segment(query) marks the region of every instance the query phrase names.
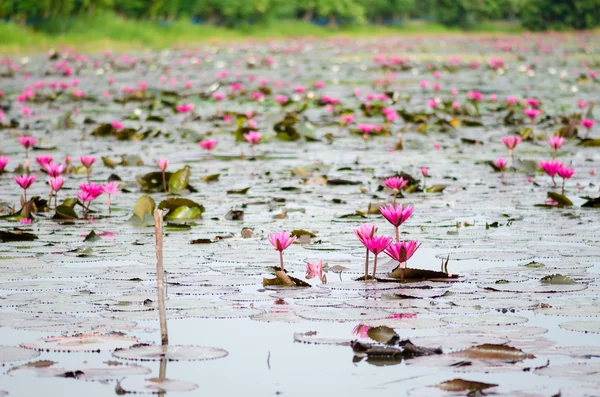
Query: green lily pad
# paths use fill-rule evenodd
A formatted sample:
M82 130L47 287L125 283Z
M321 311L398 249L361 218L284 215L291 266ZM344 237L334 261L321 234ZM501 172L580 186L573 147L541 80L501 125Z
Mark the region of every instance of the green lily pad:
M149 196L146 195L139 198L136 202L134 206L133 212L140 220L144 220L146 214L153 215L156 204L154 200Z

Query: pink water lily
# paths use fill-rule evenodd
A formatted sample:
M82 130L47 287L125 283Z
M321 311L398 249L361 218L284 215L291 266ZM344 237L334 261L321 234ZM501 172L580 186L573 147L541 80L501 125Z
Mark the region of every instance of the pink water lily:
M588 102L583 100L579 100L577 101L577 105L580 109L584 109L587 108L588 104Z
M27 202L26 194L26 190L34 183L36 179L36 175L31 175L23 174L25 175L17 176L13 177L13 179L23 190L23 203Z
M250 131L247 133L243 134L244 139L251 144L251 149L252 153L251 154L253 158L254 156L254 146L259 143L263 135L256 131Z
M311 263L307 263L306 266L306 278L309 279L316 277L318 277L323 284L327 283L326 282L326 278L324 274L323 273L323 265L321 260L317 261L319 262Z
M408 220L414 211L414 207L410 205L405 206L404 208L402 204L395 205L393 204L388 204L379 208L381 214L395 227L396 237L396 241L399 242L399 226L403 224L407 220Z
M565 187L565 183L566 179L570 179L575 173L574 169L569 167L562 164L558 168L557 173L562 179L562 193L560 194L564 195Z
M61 190L64 184L64 179L59 176L55 177L51 177L48 182L51 188L50 196L50 198L54 192L54 194L55 199L54 203L56 209L57 205L57 199L59 190ZM50 201L48 202L49 206L50 206Z
M384 180L384 185L393 190L394 196L394 200L393 202L395 206L396 202L397 195L400 191L403 188L408 184L408 180L404 180L402 177L394 176L396 177L391 177Z
M4 172L5 168L5 167L8 163L9 162L9 158L5 156L0 156L0 174Z
M86 168L87 179L89 183L90 180L91 170L92 165L97 161L96 157L88 155L84 155L86 156L80 156L79 159L80 163Z
M594 125L595 124L594 120L590 119L582 119L580 123L586 129L586 133L585 138L587 138L591 129Z
M522 142L522 138L518 136L506 136L501 138L501 140L509 150L509 154L512 158L514 164L514 156L513 151L520 142Z
M50 177L56 177L60 176L65 169L65 165L63 164L58 164L54 162L51 162L44 165L44 168Z
M17 138L19 142L25 149L25 167L27 172L29 172L29 160L28 155L29 149L35 145L38 141L38 139L34 137L28 136L20 136Z
M499 172L503 172L506 170L508 162L502 157L498 157L494 163L494 165L501 171Z
M285 271L284 267L283 258L283 251L289 247L292 243L296 241L297 237L295 236L290 236L290 232L281 231L283 232L270 233L268 239L270 243L274 246L275 250L280 252L280 262L281 270Z
M377 262L378 254L385 250L392 241L392 237L386 236L373 236L372 238L366 241L366 246L369 251L374 254L375 258L374 257L373 275L373 279L377 278L376 277Z
M166 175L166 170L169 163L169 160L162 158L157 160L156 161L156 162L162 174L163 188L164 192L167 192Z
M212 157L212 151L215 147L217 143L217 140L203 140L198 143L200 147L210 152L210 157Z
M346 125L351 123L353 122L355 117L354 116L353 114L345 114L341 116L341 123L342 125Z
M545 161L539 162L540 167L551 177L554 185L556 186L556 183L554 178L557 174L559 170L563 165L560 161L552 160L550 161Z
M357 237L361 243L365 246L366 250L365 273L364 280L366 281L368 277L368 269L369 247L368 249L369 240L373 238L378 228L373 224L361 224L358 229L353 229L353 232Z
M531 125L533 125L536 117L541 114L541 111L537 109L533 108L527 108L523 111L526 116L530 118Z
M90 182L86 184L79 184L80 191L78 191L77 196L84 204L84 216L87 220L87 217L92 200L93 201L101 195L104 191L104 186Z
M508 105L515 105L519 103L519 99L516 97L512 96L508 96L505 100L505 103Z
M283 106L283 105L287 103L289 99L287 96L282 95L278 95L274 97L275 101L279 103L279 104Z
M111 127L116 130L120 130L124 128L124 124L122 122L118 121L114 121L111 123Z
M563 145L565 141L565 137L555 136L551 136L548 141L550 145L553 149L553 158L555 158L557 153L557 150Z
M423 186L423 191L426 191L426 179L428 176L428 168L426 167L422 167L421 169L420 167L421 174L422 174L424 178L423 181L424 181Z
M103 189L103 193L106 193L108 196L107 204L108 206L109 214L111 211L111 195L118 195L122 193L122 191L118 189L119 184L118 183L113 181L110 181L105 183L102 187Z
M402 270L402 279L404 276L404 270L406 266L406 262L410 259L420 246L418 240L410 240L412 241L407 241L392 243L385 249L385 253L394 260L398 261L400 266Z

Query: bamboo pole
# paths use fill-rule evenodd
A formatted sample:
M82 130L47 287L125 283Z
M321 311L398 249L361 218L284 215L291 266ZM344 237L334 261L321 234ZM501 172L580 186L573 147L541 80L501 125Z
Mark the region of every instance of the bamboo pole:
M161 345L168 345L168 338L167 323L165 301L165 277L163 265L163 211L158 209L154 211L156 243L156 256L157 260L156 265L157 283L158 303L161 337Z

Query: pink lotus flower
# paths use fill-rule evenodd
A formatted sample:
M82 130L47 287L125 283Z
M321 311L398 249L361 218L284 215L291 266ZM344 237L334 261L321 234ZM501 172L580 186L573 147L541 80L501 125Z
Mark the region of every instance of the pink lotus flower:
M581 109L583 109L587 108L588 104L588 102L586 101L580 100L578 101L577 102L577 106Z
M512 158L514 164L514 158L513 151L518 144L522 141L522 138L518 136L506 136L501 138L501 140L509 150L509 154Z
M541 114L541 111L537 109L531 108L527 108L523 111L526 116L530 118L532 124L533 124L536 117Z
M507 167L507 161L502 157L498 157L494 163L495 166L502 172L504 172Z
M423 176L426 177L428 176L428 169L427 167L424 167L420 168L420 170Z
M467 96L470 100L475 101L479 101L483 99L484 97L484 96L481 92L477 91L468 91L467 94Z
M38 139L34 137L28 136L21 136L17 138L19 142L26 150L34 146L38 141Z
M118 121L115 121L111 123L112 128L118 131L124 128L124 124L123 123Z
M24 190L23 197L23 202L26 203L27 201L26 194L26 190L33 184L36 179L36 175L31 175L23 174L25 175L17 176L13 177L13 180Z
M586 133L585 138L587 138L591 129L594 125L595 124L594 120L590 119L582 119L580 123L586 129Z
M156 162L159 168L162 172L165 172L169 163L169 160L162 158L156 161Z
M429 84L430 83L426 80L421 80L419 83L421 87L421 88L425 89L428 88Z
M398 262L403 270L406 266L406 262L410 259L420 246L418 240L413 240L411 241L407 241L392 243L385 249L385 253L390 257Z
M323 274L323 269L322 262L320 259L318 262L312 263L307 263L306 266L306 278L309 279L316 277L320 279L323 284L326 283L326 278Z
M427 106L428 106L433 109L436 109L439 105L438 101L434 99L431 99L427 101Z
M217 143L217 140L202 140L204 141L200 141L199 144L203 149L210 151L212 151L215 147Z
M262 136L259 132L255 131L250 131L247 133L243 134L244 139L251 144L254 145L259 143L262 137Z
M90 169L96 161L96 157L88 155L84 155L86 156L81 156L80 155L79 160L84 167Z
M518 103L519 101L518 97L510 96L506 98L505 103L508 105L514 105Z
M107 202L109 213L111 213L111 195L118 195L122 193L122 191L118 189L119 184L117 182L109 181L110 182L106 182L104 186L102 186L103 190L103 192L107 194L108 198Z
M567 166L561 164L557 171L558 175L562 178L562 193L560 194L564 195L565 187L565 183L566 179L570 179L574 174L575 170Z
M403 224L412 214L414 210L414 206L408 205L405 207L401 204L396 205L392 204L388 204L379 208L381 214L395 227L396 235L396 241L399 241L399 226Z
M361 338L368 338L368 332L372 327L363 324L359 324L353 328L352 333L357 336Z
M176 111L180 113L186 113L193 112L194 108L194 104L188 103L190 104L184 104L176 106Z
M559 161L553 160L551 161L545 161L539 162L540 167L551 177L554 184L555 186L556 184L554 177L558 172L558 170L564 165Z
M5 167L9 161L9 158L5 156L0 156L0 174L4 172L5 168Z
M377 260L378 254L385 250L390 243L392 242L392 238L388 236L373 236L372 238L366 241L366 246L369 251L374 254L375 258L374 257L373 279L377 278L376 277Z
M300 94L305 92L305 88L301 86L298 86L294 88L294 92Z
M275 101L279 103L281 105L283 105L288 102L288 98L287 96L279 95L274 97Z
M297 237L295 236L290 236L289 232L278 232L274 233L270 233L268 239L270 243L274 246L275 250L280 252L280 260L281 270L285 271L284 267L283 258L283 251L289 247L292 243L296 241Z
M398 192L407 185L409 181L405 180L401 177L395 176L396 177L391 177L384 180L384 184L395 192L397 193Z
M53 161L53 157L51 156L37 156L35 159L35 160L40 166L44 168L45 166Z
M361 224L358 229L353 229L353 233L357 236L361 243L362 243L366 248L368 244L368 240L372 239L374 237L376 230L377 232L377 227L373 224Z
M318 89L324 88L326 84L324 84L326 83L322 81L318 81L314 83L314 87Z
M540 102L538 99L532 98L528 98L524 100L525 103L530 106L534 108L536 108L540 106Z
M44 168L49 175L49 176L53 177L57 177L61 175L65 168L65 165L52 162L51 162L44 165Z
M217 101L221 101L225 99L226 97L226 95L222 93L217 93L216 91L213 95L213 99Z
M32 223L32 219L28 218L21 218L20 221L21 224L26 225L31 225Z
M497 95L495 94L490 94L489 98L491 102L496 103L497 101Z
M553 149L553 158L556 157L557 151L564 143L565 142L565 138L563 137L557 136L554 136L550 137L548 142Z
M434 148L437 150L441 149L442 148L442 144L439 142L435 142L434 144Z
M265 96L263 92L259 91L258 91L251 93L250 98L251 96L251 99L258 101L262 100Z
M52 189L54 192L58 192L63 186L65 181L64 180L64 179L59 176L57 177L53 177L49 179L49 184Z

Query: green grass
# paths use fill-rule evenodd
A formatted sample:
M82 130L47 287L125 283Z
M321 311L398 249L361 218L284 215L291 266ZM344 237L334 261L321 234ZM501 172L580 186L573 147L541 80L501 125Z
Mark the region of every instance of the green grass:
M420 34L444 34L461 32L459 29L452 29L435 23L410 21L400 26L350 25L337 28L324 27L299 21L279 21L264 25L242 26L232 29L210 25L194 25L186 21L178 21L165 25L146 20L127 20L108 13L94 16L83 16L66 20L51 20L38 24L35 29L14 24L0 22L0 53L19 53L43 51L51 47L66 45L82 50L149 48L154 49L168 48L173 46L211 41L231 41L249 38L262 39L304 36L317 37L332 37L339 36L362 37ZM495 33L493 32L516 33L522 31L517 23L486 23L474 28L472 32Z

